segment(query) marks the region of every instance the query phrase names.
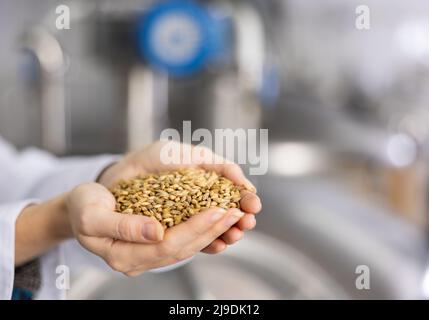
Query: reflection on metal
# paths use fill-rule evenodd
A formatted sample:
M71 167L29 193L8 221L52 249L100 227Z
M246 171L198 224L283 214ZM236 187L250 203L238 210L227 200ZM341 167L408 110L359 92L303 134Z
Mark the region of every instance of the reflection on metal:
M264 211L258 220L258 231L269 234L308 256L320 266L354 299L404 299L421 298L421 285L425 268L427 251L425 231L407 222L402 218L395 216L392 211L370 199L365 200L355 194L342 183L333 178L315 177L304 177L292 179L276 176L268 176L259 180L257 186L264 201ZM371 271L371 290L357 290L355 286L356 275L355 270L358 265L368 265Z
M230 128L234 129L241 128L247 129L261 127L262 110L258 94L261 89L265 62L267 54L265 25L259 12L249 3L241 2L238 4L231 4L231 13L233 17L235 46L234 58L237 68L226 70L210 82L213 94L213 98L204 98L208 101L205 108L211 110L210 115L210 122L209 126L212 128Z
M295 176L312 174L328 170L329 168L334 169L336 164L343 158L355 159L357 161L373 161L387 168L404 168L416 163L418 156L418 145L409 135L403 134L386 135L377 140L377 144L373 144L368 141L367 145L360 143L360 150L357 143L351 147L353 140L344 140L339 143L324 146L320 144L302 141L303 142L281 142L275 143L270 146L270 170L275 174L290 176Z
M229 248L219 258L215 257L203 259L194 265L189 265L193 270L193 275L200 285L211 289L211 295L217 299L292 299L296 298L313 299L346 299L348 296L341 286L326 272L312 260L288 244L275 240L270 237L257 232L251 232L244 240ZM228 281L222 280L227 272L229 277ZM213 264L218 260L218 267L213 269ZM226 273L217 273L222 269Z
M427 65L428 63L427 59L429 58L429 42L427 38L427 35L429 31L429 24L426 19L410 19L409 21L405 21L401 23L397 29L396 34L396 40L398 48L403 52L408 55L412 58L418 60Z
M190 264L170 272L157 274L147 273L135 279L129 279L112 275L106 277L98 275L95 278L103 280L89 283L88 277L83 274L81 280L77 279L77 283L87 282L86 290L81 290L82 285L76 286L72 284L69 298L80 299L152 299L161 297L167 299L269 299L320 298L327 299L348 297L338 284L313 262L291 247L261 234L253 232L237 245L230 247L224 254L213 256L199 254Z
M388 158L393 165L399 167L405 167L410 165L416 161L418 152L418 147L415 141L409 135L403 134L398 134L391 136L387 144L387 150L386 150Z
M330 162L329 154L317 145L315 144L296 142L286 142L275 144L270 146L269 157L269 169L272 174L283 176L297 176L313 174L325 171L332 166L333 158Z
M128 150L136 150L153 141L153 122L154 96L154 79L153 72L146 68L142 67L138 67L130 70L128 89L128 141Z
M127 113L128 143L128 149L133 150L140 149L157 139L158 129L157 124L161 122L167 115L166 111L168 91L168 80L166 76L155 73L147 67L141 66L137 66L130 69L128 88L128 108Z
M422 294L424 299L429 299L429 269L427 269L424 275L422 285Z
M35 28L30 30L23 42L23 48L32 52L37 59L40 66L41 75L40 80L41 118L42 116L42 144L43 148L56 154L62 154L66 151L67 145L67 132L64 82L65 62L63 51L57 39L43 28Z
M266 50L264 25L259 14L251 6L245 5L240 5L236 8L234 20L237 34L236 36L237 40L236 47L237 45L236 59L238 66L239 78L245 89L252 92L257 92L260 88L263 75L263 69L265 61Z

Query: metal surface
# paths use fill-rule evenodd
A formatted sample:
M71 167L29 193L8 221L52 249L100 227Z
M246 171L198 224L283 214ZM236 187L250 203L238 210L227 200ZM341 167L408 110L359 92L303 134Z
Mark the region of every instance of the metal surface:
M395 198L406 196L427 217L427 207L429 119L427 109L429 74L429 52L426 39L429 5L423 1L380 0L370 2L374 18L371 32L359 32L354 26L356 0L303 1L297 0L210 1L232 17L235 24L233 59L224 65L214 65L201 73L187 79L170 79L156 74L133 56L127 31L135 15L146 8L150 1L72 1L73 20L72 29L52 35L53 1L40 1L41 5L28 14L28 1L14 0L0 3L0 16L8 27L0 30L8 54L0 53L0 115L1 133L20 146L36 145L60 154L93 154L139 148L156 137L163 128L172 127L182 131L183 120L192 120L192 128L268 128L271 141L269 175L256 180L264 205L264 211L258 219L258 234L250 234L243 242L217 257L198 256L192 264L167 274L146 274L136 280L108 275L92 269L77 279L69 296L79 298L420 298L421 292L427 261L426 237L422 224L413 225L398 216L401 212L373 190L394 189ZM38 59L42 72L38 79L22 85L22 79L15 79L15 45L28 19L30 28L41 24L45 29L34 29L27 46ZM272 62L281 79L281 99L269 108L261 103L257 94L267 61ZM355 270L358 265L369 265L371 272L371 290L357 291ZM356 175L377 188L367 190L367 198L349 187ZM386 183L382 178L392 172L401 178Z
M68 146L67 141L69 134L67 131L67 124L66 105L64 75L66 71L66 63L65 55L61 46L56 37L43 28L39 27L31 30L26 34L22 43L22 49L27 51L37 59L38 66L34 66L34 68L40 67L39 90L41 120L41 129L42 147L51 152L57 154L64 154Z
M251 234L244 240L224 253L216 257L200 254L189 264L179 269L167 273L155 274L147 273L135 279L127 279L123 277L107 276L96 285L81 291L82 296L77 292L71 292L69 297L77 299L81 298L90 299L233 299L266 299L321 298L327 299L348 297L338 285L322 270L310 260L292 248L255 232Z
M259 219L258 231L249 233L244 240L217 256L198 255L191 263L182 268L168 273L154 274L147 273L136 279L107 275L99 271L93 271L96 279L94 286L85 286L83 290L71 291L71 298L110 299L268 299L407 299L423 297L422 284L426 262L426 237L421 230L394 217L385 209L366 204L335 182L323 179L287 179L279 177L265 177L256 182L264 202L264 210ZM356 267L364 264L370 268L370 290L357 290L356 285Z
M418 298L422 297L421 286L426 263L427 249L426 237L424 230L408 223L387 209L374 201L361 199L340 182L330 179L313 177L289 179L282 177L271 176L257 181L257 187L261 192L264 204L264 216L259 219L258 230L267 233L293 247L302 253L310 257L341 285L350 297L372 299L403 299ZM367 265L371 271L371 290L357 290L355 284L356 277L355 270L358 265Z

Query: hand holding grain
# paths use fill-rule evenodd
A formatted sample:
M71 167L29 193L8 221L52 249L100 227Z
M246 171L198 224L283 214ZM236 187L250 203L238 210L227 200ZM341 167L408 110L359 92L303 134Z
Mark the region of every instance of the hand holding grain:
M99 184L88 184L77 187L69 194L66 203L73 232L80 244L88 250L104 259L111 268L130 276L135 276L151 269L167 266L181 261L191 257L211 244L241 219L245 213L237 209L211 208L203 211L191 219L171 229L165 231L159 222L151 218L141 215L125 215L115 211L115 200L113 196L106 188Z
M126 214L131 214L142 215L153 218L160 222L164 228L168 228L186 221L191 217L203 210L214 207L218 207L226 209L236 208L240 209L240 203L241 197L240 192L242 188L234 185L230 179L220 176L215 171L207 172L201 169L193 169L189 168L158 174L149 174L131 179L121 181L111 190L116 200L116 211Z
M163 142L159 141L149 146L143 150L129 154L122 160L113 166L106 170L100 178L99 182L108 188L112 188L119 180L136 178L136 176L178 170L186 168L202 169L208 171L212 171L232 181L234 185L242 187L240 194L241 198L240 203L240 210L244 212L243 216L237 223L227 230L204 249L203 252L211 254L218 253L224 250L227 246L239 241L243 236L245 231L253 229L256 224L255 216L261 209L261 202L258 196L256 195L254 186L248 180L239 166L214 154L211 150L200 146L194 146L172 142ZM161 161L161 150L168 144L175 144L176 149L180 150L181 155L190 154L190 162L184 159L175 164L166 164Z

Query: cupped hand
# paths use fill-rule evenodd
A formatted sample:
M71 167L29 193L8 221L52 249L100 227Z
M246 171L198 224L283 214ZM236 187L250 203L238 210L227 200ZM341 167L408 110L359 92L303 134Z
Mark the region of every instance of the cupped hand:
M242 218L201 251L212 254L221 252L229 245L239 241L243 236L245 231L253 229L256 225L255 215L261 210L261 201L255 192L256 190L252 184L245 176L240 166L221 157L213 153L210 149L203 147L177 143L172 141L159 141L150 145L141 151L134 152L127 155L120 161L105 170L99 179L100 183L107 187L112 187L118 180L132 178L140 174L170 171L182 168L200 168L218 173L233 181L236 185L245 187L241 193L240 207L244 214ZM166 149L174 153L174 157L165 159ZM168 161L173 158L176 161Z
M203 211L185 222L165 231L159 222L149 217L137 215L127 215L115 212L115 200L111 193L101 184L94 183L78 186L66 196L66 205L70 224L75 237L84 248L104 259L111 268L130 276L136 276L147 270L167 266L184 260L191 257L205 248L209 248L219 242L218 238L225 234L243 218L244 213L237 209L226 210L219 208L211 208Z

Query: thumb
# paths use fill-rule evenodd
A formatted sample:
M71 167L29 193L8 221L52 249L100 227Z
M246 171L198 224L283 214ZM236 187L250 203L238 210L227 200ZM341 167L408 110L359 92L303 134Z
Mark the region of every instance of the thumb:
M98 215L98 221L96 225L96 236L112 238L128 242L143 243L151 243L161 241L164 235L164 229L161 224L157 221L155 219L140 215L131 215L114 212L103 212Z

